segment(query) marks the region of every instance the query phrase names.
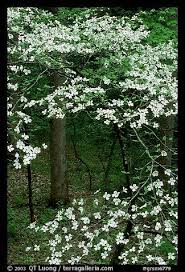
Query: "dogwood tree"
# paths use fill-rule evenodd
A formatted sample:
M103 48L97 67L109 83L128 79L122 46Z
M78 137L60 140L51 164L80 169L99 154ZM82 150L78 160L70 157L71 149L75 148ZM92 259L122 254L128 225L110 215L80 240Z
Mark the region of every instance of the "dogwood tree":
M73 24L66 26L50 12L32 8L8 8L8 111L10 143L8 143L8 152L14 152L13 166L18 169L31 163L46 145L34 146L26 142L30 137L25 132L25 125L33 122L32 114L38 112L45 118L55 118L62 119L68 116L75 116L83 111L92 118L111 127L116 133L119 140L122 155L123 167L127 182L120 191L116 191L112 194L97 192L97 197L93 199L91 209L84 209L84 200L74 200L72 206L59 211L54 221L49 222L42 226L36 226L36 222L28 226L38 232L50 233L54 237L46 242L50 250L50 254L45 261L51 264L59 264L66 261L71 264L88 262L89 258L95 262L117 263L126 264L130 263L167 264L176 258L177 246L177 194L176 190L177 172L170 164L162 163L160 159L166 157L175 152L165 138L161 140L159 132L162 118L169 118L177 115L177 81L176 77L177 63L177 49L174 41L153 46L147 43L147 38L150 32L143 24L139 13L132 17L117 17L106 15L101 16L91 15L89 9L86 15L86 20L76 19ZM147 158L147 163L138 169L129 166L129 140L131 135L143 149L144 154ZM56 87L49 83L43 84L41 91L38 83L42 80L47 82L47 78L55 71L64 78L61 86ZM156 253L155 248L159 248L162 243L171 243L171 249L164 258ZM149 131L154 138L154 148L150 148L146 139ZM38 243L26 249L36 251L43 250ZM142 252L149 251L149 247L151 252L144 258ZM71 222L66 227L66 220ZM80 249L75 255L75 248Z

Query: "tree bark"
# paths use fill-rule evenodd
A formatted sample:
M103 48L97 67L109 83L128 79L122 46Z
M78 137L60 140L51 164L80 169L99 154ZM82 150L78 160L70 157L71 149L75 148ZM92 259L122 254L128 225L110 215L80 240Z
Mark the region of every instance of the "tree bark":
M132 196L132 191L130 187L131 183L130 164L128 164L128 158L126 158L126 154L125 145L123 141L120 129L115 125L114 128L117 135L118 140L119 142L120 148L122 159L123 169L125 172L126 181L126 185L129 197L130 196ZM120 188L121 190L123 189L121 188ZM126 131L125 132L126 134Z
M158 164L159 162L161 166L158 167L159 173L159 177L164 183L164 188L168 189L169 191L169 185L167 182L167 181L169 177L163 172L165 171L163 167L170 168L171 168L172 162L172 152L170 151L173 147L174 132L175 120L175 116L171 115L173 116L162 116L159 121L159 136L162 141L166 146L166 148L162 143L160 147L162 151L163 150L166 151L167 155L168 156L164 157L160 156L158 159ZM178 9L176 9L176 14L171 17L172 18L176 18L174 19L178 20ZM173 27L176 29L177 29L178 25L178 23Z
M158 168L159 174L159 178L164 182L164 186L167 190L169 186L167 182L169 178L170 177L165 174L165 168L171 169L172 159L172 153L171 151L173 147L174 126L174 122L175 120L174 116L170 116L166 117L167 116L163 116L160 118L159 125L159 136L162 142L160 145L160 149L166 151L167 155L168 156L160 156L157 161L160 164Z
M65 119L58 119L52 118L50 121L50 179L51 185L49 205L56 208L58 202L61 201L65 204L69 201L68 187L68 183L66 175L66 146L65 123ZM61 86L65 80L55 71L53 75L52 81L55 87ZM59 14L58 13L58 7L42 7L42 9L47 10L51 12L55 15Z
M115 265L119 264L119 257L122 252L123 252L125 245L123 244L119 244L115 246L115 250L114 250L110 260L110 265ZM127 239L131 236L131 233L133 225L131 221L129 220L128 220L126 228L124 232L124 236L126 240Z
M30 223L33 223L35 220L35 216L33 203L33 199L32 184L32 179L31 164L28 164L27 167L27 172L28 188L28 201L30 216ZM24 124L24 130L27 136L28 134L29 136L29 132L27 124ZM27 146L29 146L29 139L27 140L25 140L26 147Z
M50 194L50 198L49 205L53 207L56 207L59 201L61 201L65 204L67 204L69 200L68 186L68 182L66 174L66 144L65 123L66 123L65 118L63 119L57 118L59 119L53 118L51 118L50 123L50 177L51 187ZM65 79L62 77L56 72L55 71L52 78L52 82L53 82L55 87L61 86L64 82Z
M129 164L127 160L130 158L126 158L126 144L124 144L122 137L122 135L120 129L116 126L114 126L119 142L121 152L123 167L123 169L126 173L126 179L127 193L130 198L132 197L132 191L130 187L131 183L131 161ZM121 253L124 249L125 245L123 244L117 244L119 245L115 245L110 261L111 266L112 265L115 265L119 263L119 257ZM126 223L126 227L124 231L124 235L125 239L128 239L131 235L132 233L133 223L131 219L128 219ZM129 207L128 208L128 213L131 217L132 216L132 212L131 207L134 203L135 202L135 198L133 198L130 203ZM125 128L124 133L128 137L127 132ZM120 198L122 194L121 192L120 196ZM122 189L121 187L120 190Z
M55 207L59 201L61 201L65 204L67 203L69 198L68 189L68 184L66 176L66 146L65 125L65 119L51 119L50 122L50 157L51 169L50 176L51 182L50 203L51 206Z

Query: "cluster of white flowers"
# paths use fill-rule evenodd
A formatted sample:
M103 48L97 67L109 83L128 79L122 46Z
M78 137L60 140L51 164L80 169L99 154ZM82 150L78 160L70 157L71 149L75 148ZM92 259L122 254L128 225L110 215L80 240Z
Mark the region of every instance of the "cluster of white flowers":
M152 125L155 129L158 125L157 120L161 115L175 115L177 112L177 80L173 75L177 67L177 51L172 42L154 47L148 45L144 45L140 42L149 35L149 31L145 28L138 14L130 19L126 17L119 18L111 16L91 17L82 22L77 20L75 23L67 27L63 25L50 13L36 8L8 8L8 38L13 41L18 34L17 43L9 42L8 53L10 60L8 82L8 89L18 91L18 84L15 80L20 80L20 71L23 75L23 79L32 72L30 67L25 63L33 63L40 64L47 68L48 67L62 69L67 76L71 76L62 85L48 95L38 100L28 99L26 95L21 93L20 101L22 105L18 102L17 107L21 107L25 110L34 106L41 107L41 111L43 115L49 118L55 117L63 119L67 113L71 113L76 114L81 111L91 110L94 115L95 119L103 121L107 125L116 124L121 128L127 121L132 128L140 128L146 125ZM130 67L125 74L126 79L123 81L114 81L114 88L120 91L120 97L112 100L108 99L108 89L112 79L106 77L106 66L105 69L105 75L101 78L104 84L102 89L100 86L90 87L88 78L78 77L73 69L65 68L65 61L62 55L71 54L89 54L100 52L106 55L105 62L115 61L119 65L127 59L129 63ZM13 119L14 115L20 113L20 119L23 113L17 111L10 100L8 108L8 115ZM15 129L16 133L21 133L21 123L18 119ZM20 64L11 64L11 59L15 61L19 59ZM31 122L31 117L24 118L25 123ZM26 30L28 25L31 31ZM39 75L34 84L35 85L40 75ZM41 16L44 20L39 20ZM167 64L166 59L171 64ZM166 156L163 151L162 156Z
M97 111L97 116L95 117L98 121L99 120L104 118L105 119L104 123L108 125L109 125L112 120L113 123L117 123L118 121L116 117L114 116L115 110L113 109L106 109L98 108Z
M50 248L51 255L47 257L46 261L50 264L59 264L66 261L70 264L76 264L83 261L88 257L97 259L101 258L103 262L108 263L110 257L114 251L115 245L122 245L124 250L118 257L121 264L143 264L142 254L148 253L145 263L150 264L167 264L171 261L175 261L177 254L177 235L174 235L177 229L175 222L165 210L172 206L174 213L177 208L177 201L175 201L175 205L164 202L156 206L150 201L146 203L144 200L146 196L139 195L143 200L144 205L140 205L136 202L132 207L132 215L135 214L143 219L139 220L133 220L133 226L132 235L125 237L124 229L130 216L128 211L129 199L125 200L120 198L121 192L115 190L112 194L106 192L103 194L99 191L92 196L92 202L96 201L96 205L91 205L89 211L89 199L73 199L71 207L64 208L58 212L54 220L40 226L34 222L27 227L40 233L46 233L43 244L38 246L40 251L47 246ZM156 249L154 256L151 245L157 248L168 241L172 241L173 248L174 252L167 252L165 257L157 256ZM86 216L80 214L78 208L84 206ZM171 200L173 197L166 193L161 199L166 199ZM111 200L117 198L120 200L119 207ZM28 246L25 251L30 251L35 250L35 246L32 247ZM53 235L53 240L47 236L47 232ZM134 234L134 247L131 241ZM143 220L150 225L142 224ZM155 203L160 202L160 197ZM150 245L151 253L149 250L148 245ZM160 218L158 215L159 211L161 214ZM133 257L133 253L138 256ZM96 194L96 199L93 198ZM98 207L101 206L101 211ZM68 223L65 222L67 218Z
M18 87L18 83L11 84L13 83L8 82L7 87L9 90L17 91Z
M119 18L105 15L101 17L94 17L84 21L79 26L77 22L74 27L76 29L80 29L87 40L96 50L107 50L111 52L121 51L126 48L130 48L132 44L137 44L141 42L145 38L148 36L149 32L142 24L136 29L133 29L132 25L134 22L139 20L133 17L132 23L124 18ZM126 54L125 49L123 54Z
M25 74L26 75L30 74L31 72L31 70L27 69L22 65L18 66L19 65L10 65L9 68L10 70L17 74L19 72L21 72Z

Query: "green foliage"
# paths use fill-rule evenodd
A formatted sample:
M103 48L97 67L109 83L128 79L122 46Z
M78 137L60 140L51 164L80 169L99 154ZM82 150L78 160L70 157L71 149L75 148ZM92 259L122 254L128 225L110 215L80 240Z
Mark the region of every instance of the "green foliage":
M39 218L39 222L41 222L41 224L45 224L43 223L50 221L56 213L57 212L53 209L48 207L45 211L45 212L42 213Z
M17 233L17 225L14 219L15 219L15 213L13 209L11 208L9 208L8 211L8 220L7 231L9 239L16 239Z
M154 9L147 11L141 12L141 17L144 23L148 28L151 31L149 36L146 40L146 43L153 45L158 45L160 43L164 43L170 40L175 40L173 41L177 42L177 8L163 8L159 9Z
M18 205L16 206L21 207L25 205L26 203L25 204L25 200L23 196L23 195L18 195L14 197L15 205Z
M50 168L49 159L49 155L48 150L44 152L43 152L42 156L38 156L34 161L33 159L32 166L32 170L40 174L41 175L45 176L49 176ZM41 139L42 138L38 139L41 140Z
M163 241L159 247L159 250L161 254L168 254L168 252L173 252L174 250L172 245L168 240L164 240L166 241Z

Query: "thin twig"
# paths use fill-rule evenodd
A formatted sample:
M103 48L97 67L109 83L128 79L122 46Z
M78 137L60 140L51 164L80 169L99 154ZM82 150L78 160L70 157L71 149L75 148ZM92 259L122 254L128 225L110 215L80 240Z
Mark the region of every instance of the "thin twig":
M76 145L75 141L71 138L75 154L75 157L83 164L84 164L87 170L89 177L89 189L92 190L92 179L91 172L86 162L82 160L77 151L76 146ZM76 134L76 130L75 125L73 119L72 121L74 130L74 134L73 136L75 139Z

